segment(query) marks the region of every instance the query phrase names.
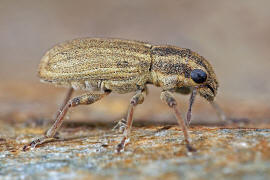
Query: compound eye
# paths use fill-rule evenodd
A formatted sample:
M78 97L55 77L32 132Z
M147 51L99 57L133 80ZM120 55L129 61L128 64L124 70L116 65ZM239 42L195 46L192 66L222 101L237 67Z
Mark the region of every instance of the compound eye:
M203 70L199 69L194 69L191 73L191 77L193 81L199 84L205 82L207 78L207 75Z

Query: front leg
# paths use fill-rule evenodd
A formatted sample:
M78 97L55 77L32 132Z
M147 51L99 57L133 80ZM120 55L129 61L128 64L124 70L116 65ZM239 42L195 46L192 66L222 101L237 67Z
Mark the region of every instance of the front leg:
M35 140L28 144L23 147L23 151L24 151L30 148L34 148L38 145L42 144L53 139L54 139L55 135L61 126L63 122L64 117L66 114L69 108L74 107L80 105L86 105L91 104L99 100L109 93L110 92L93 92L77 97L73 98L73 99L68 101L64 107L58 114L56 119L53 125L47 132L44 136Z
M163 91L161 94L161 100L166 103L169 107L173 109L176 117L180 126L181 126L184 136L186 144L186 147L189 152L196 151L190 144L188 130L187 132L187 127L182 117L181 118L181 114L177 108L177 103L171 92L167 91Z
M189 102L189 106L186 119L186 124L188 127L191 121L192 107L194 103L197 92L197 90L198 89L194 88L191 93L190 99Z

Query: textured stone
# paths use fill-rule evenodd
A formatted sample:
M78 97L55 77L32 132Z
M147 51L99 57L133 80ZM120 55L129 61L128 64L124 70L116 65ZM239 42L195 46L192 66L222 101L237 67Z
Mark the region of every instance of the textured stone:
M213 127L209 128L196 126L189 129L192 140L192 144L196 147L198 151L194 153L187 153L183 141L183 135L179 128L175 125L163 126L135 126L132 132L132 136L123 153L117 154L115 151L116 144L120 141L121 135L118 131L112 131L112 127L104 125L92 126L94 124L80 123L66 123L59 135L62 139L47 143L35 149L25 152L21 151L23 145L31 140L37 135L41 135L48 128L43 126L32 127L23 123L17 124L16 127L6 123L1 127L0 152L0 179L16 179L20 178L45 179L93 179L97 178L102 179L154 179L158 178L175 179L181 178L186 179L223 179L227 178L240 179L265 179L270 178L270 129L242 128L221 128Z

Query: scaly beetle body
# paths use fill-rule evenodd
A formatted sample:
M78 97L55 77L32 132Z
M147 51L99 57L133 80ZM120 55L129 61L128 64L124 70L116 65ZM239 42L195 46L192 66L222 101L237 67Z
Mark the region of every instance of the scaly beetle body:
M172 46L154 46L144 42L113 39L104 39L90 38L88 39L78 39L62 43L50 50L46 54L42 59L40 65L39 75L42 80L54 83L58 85L62 85L76 89L95 91L105 88L118 93L126 93L138 90L138 86L143 87L147 84L153 84L160 87L164 90L198 86L198 84L191 79L190 74L193 69L201 69L209 75L206 84L211 86L200 91L203 96L211 100L215 97L218 85L215 74L209 62L202 57L188 49L185 49Z
M24 150L29 147L33 147L44 142L48 139L54 137L61 124L66 113L69 108L82 104L92 104L111 92L123 93L136 92L131 100L127 118L127 128L125 129L123 139L117 147L118 152L124 148L125 142L130 132L133 119L133 111L135 106L143 102L147 84L152 84L162 88L161 99L171 107L174 111L177 119L183 130L188 150L194 150L190 144L187 129L185 123L176 107L177 105L172 93L175 92L185 94L191 93L190 106L188 111L186 123L190 123L191 109L197 90L202 97L212 102L217 93L218 83L212 67L206 59L191 50L167 45L163 46L157 46L142 42L116 39L86 38L84 39L77 39L65 42L56 46L47 52L41 60L39 71L39 75L42 81L52 83L61 86L70 87L67 97L57 116L54 124L47 132L45 136L37 139L24 147ZM81 89L90 92L86 94L69 100L71 96L73 89Z

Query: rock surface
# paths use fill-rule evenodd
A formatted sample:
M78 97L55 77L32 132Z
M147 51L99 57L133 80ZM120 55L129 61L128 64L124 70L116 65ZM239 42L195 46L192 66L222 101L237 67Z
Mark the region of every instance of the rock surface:
M115 152L115 148L121 137L121 133L117 131L113 131L111 126L101 124L97 126L85 123L66 123L62 129L59 135L62 139L47 143L36 148L25 152L22 151L23 145L37 136L41 136L47 127L45 126L32 127L23 123L15 125L5 123L1 124L0 153L0 179L114 179L210 179L224 179L228 178L237 179L270 179L270 130L265 128L225 128L211 127L209 128L197 126L190 128L190 132L193 146L198 150L192 154L186 151L183 140L183 135L179 127L174 125L160 126L140 126L137 124L133 129L131 138L125 149L125 151L119 154Z

